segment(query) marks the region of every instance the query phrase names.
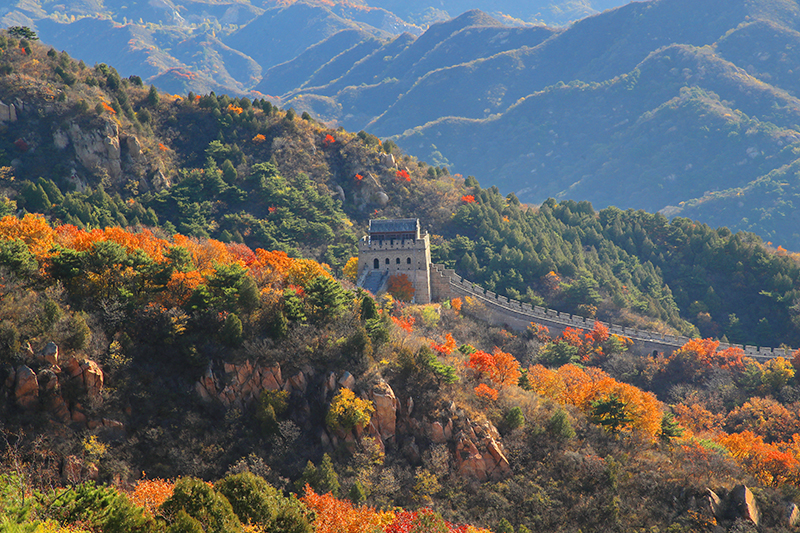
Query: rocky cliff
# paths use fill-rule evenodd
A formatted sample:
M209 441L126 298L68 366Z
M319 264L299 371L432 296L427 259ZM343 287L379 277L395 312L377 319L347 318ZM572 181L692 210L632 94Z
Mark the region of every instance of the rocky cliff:
M364 399L372 402L375 410L367 427L356 426L352 431L333 431L325 426L318 431L321 445L330 452L341 447L354 451L364 437L372 437L386 453L401 453L411 464L419 464L424 451L433 445L445 445L450 453L451 461L460 476L479 481L499 481L511 475L511 468L498 431L490 422L473 420L452 401L438 417L416 408L413 397L399 398L389 383L381 379L363 387L357 386L355 378L348 372L320 374L308 367L283 380L280 366L261 366L246 361L238 364L223 362L211 363L195 385L198 395L206 401L220 403L228 408L244 408L253 404L263 391L283 390L290 394L291 402L302 406L294 412L309 413L313 405L326 410L338 389L348 388Z

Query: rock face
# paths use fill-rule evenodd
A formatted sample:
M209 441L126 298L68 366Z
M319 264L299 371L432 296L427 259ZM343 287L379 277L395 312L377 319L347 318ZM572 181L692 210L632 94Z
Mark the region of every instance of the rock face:
M158 190L169 186L169 181L161 174L159 178L158 162L150 169L140 142L136 136L120 132L117 123L112 120L106 120L100 128L85 130L77 123L71 123L52 132L54 146L60 150L66 150L71 144L75 155L72 180L78 186L83 183L75 169L79 164L95 174L107 175L113 186L121 185L124 177L136 179L144 190L154 187ZM146 175L151 175L151 185L144 179Z
M248 360L241 364L234 364L226 363L222 364L223 372L221 376L214 372L214 367L211 363L195 386L195 390L205 401L218 401L227 407L235 406L239 408L249 405L260 396L263 390L273 391L285 389L290 391L294 387L301 388L306 379L302 372L292 377L284 383L279 366L270 367L266 366L259 367L255 366Z
M748 520L757 526L759 523L759 511L752 491L744 485L738 485L733 490L731 496L732 500L732 504L741 518Z
M34 407L38 403L39 385L36 373L29 367L25 365L21 365L16 368L15 375L14 396L17 404L26 409Z
M117 124L112 121L107 121L103 129L85 132L77 123L71 123L66 133L74 148L75 154L81 165L93 171L100 171L104 170L115 184L121 182L122 172L120 154L119 134ZM62 141L58 144L63 145L63 132L59 130L54 133L54 141Z
M396 431L397 410L399 406L399 403L392 388L385 381L381 381L374 386L370 395L376 410L373 415L373 422L382 440L386 442L394 439Z
M28 349L27 356L31 366L22 365L10 370L4 383L5 395L12 398L17 405L25 409L40 407L48 413L52 420L64 423L77 423L89 425L96 422L88 419L84 413L80 403L75 403L72 409L64 396L64 387L68 386L70 390L82 394L94 401L100 401L104 383L104 374L97 363L90 360L80 361L73 356L61 362L58 346L51 342L38 352Z
M283 381L280 366L271 367L254 365L251 361L236 364L219 362L209 365L195 385L196 393L206 401L219 402L227 407L247 408L265 390L283 390L291 393L295 407L292 419L299 423L308 423L310 414L309 404L328 406L337 391L347 387L363 399L371 401L375 410L367 427L358 426L348 432L342 430L332 431L325 427L319 428L320 444L330 452L341 446L354 452L364 437L371 437L382 450L399 452L415 464L420 463L424 449L433 445L444 446L451 452L457 473L463 477L479 481L498 481L509 477L512 471L497 429L489 422L474 423L452 402L441 411L441 419L430 421L414 407L414 400L410 397L400 401L391 386L385 380L378 380L367 392L356 390L356 379L347 370L340 373L330 372L317 376L312 368L305 368ZM305 407L296 409L300 403Z
M102 370L99 367L96 362L89 360L83 362L79 365L81 372L84 387L89 397L96 400L98 398L103 387L104 379Z

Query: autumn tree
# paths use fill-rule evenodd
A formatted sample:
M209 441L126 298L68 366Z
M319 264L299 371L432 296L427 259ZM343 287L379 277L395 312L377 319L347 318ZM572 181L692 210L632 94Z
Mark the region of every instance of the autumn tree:
M390 275L387 284L387 291L396 299L409 302L413 299L415 292L415 288L406 274L402 273Z
M372 402L358 398L351 389L343 388L334 396L325 419L327 425L332 431L340 430L346 432L351 430L357 425L364 427L368 424L375 409Z

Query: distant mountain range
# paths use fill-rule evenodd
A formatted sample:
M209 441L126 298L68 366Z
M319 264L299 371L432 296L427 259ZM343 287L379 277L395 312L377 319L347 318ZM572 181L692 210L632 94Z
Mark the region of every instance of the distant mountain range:
M125 75L135 74L169 92L253 94L352 130L364 129L381 137L392 137L407 153L515 194L524 202L538 203L549 197L589 200L600 208L609 205L663 212L755 232L789 249L800 250L795 198L800 202L800 185L794 177L800 138L798 2L787 0L656 0L630 3L561 27L557 24L615 6L602 2L565 2L552 11L541 5L516 6L497 0L443 21L435 21L476 5L444 0L435 6L375 0L370 5L249 2L106 2L101 6L87 0L68 5L28 1L0 12L2 24L26 24L36 29L43 40L89 63L108 62Z

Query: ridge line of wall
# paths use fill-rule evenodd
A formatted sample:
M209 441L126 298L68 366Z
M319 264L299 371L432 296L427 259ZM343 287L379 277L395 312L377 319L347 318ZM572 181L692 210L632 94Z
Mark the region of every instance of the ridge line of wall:
M531 322L546 326L552 331L562 332L567 327L591 329L597 320L524 303L499 295L457 275L455 271L440 264L430 263L430 284L432 298L439 301L468 296L476 299L488 309L485 318L488 322L498 325L505 325L517 331L525 331ZM635 350L645 353L656 352L671 353L692 339L682 336L663 335L659 333L597 321L607 327L610 333L628 337L633 341ZM791 353L782 348L761 347L720 343L719 350L734 347L742 349L747 357L764 360L779 357L789 358Z

